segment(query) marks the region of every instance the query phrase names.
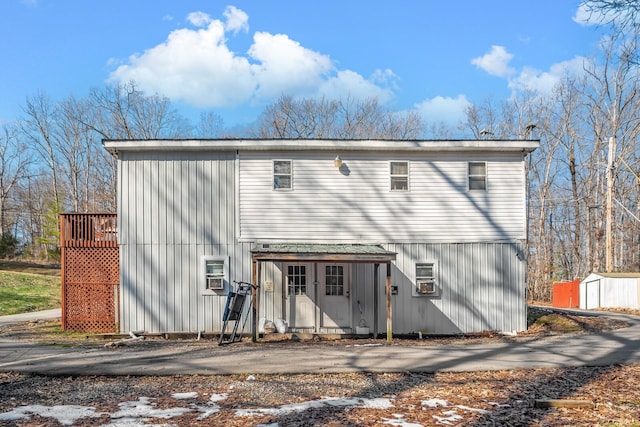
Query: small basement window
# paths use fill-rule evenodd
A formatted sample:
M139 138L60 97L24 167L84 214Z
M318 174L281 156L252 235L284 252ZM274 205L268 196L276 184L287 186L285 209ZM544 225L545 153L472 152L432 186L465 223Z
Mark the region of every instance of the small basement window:
M406 161L391 161L390 164L390 187L391 191L408 191L409 187L409 163Z
M292 160L273 160L273 189L278 190L288 190L292 189Z
M430 262L426 263L422 263L416 264L416 294L422 296L438 296L438 288L436 282L435 274L436 266L435 262Z
M469 162L468 167L468 186L469 190L487 190L487 173L486 162Z
M221 291L225 289L225 285L228 280L228 266L227 257L203 257L204 271L204 289L208 291Z

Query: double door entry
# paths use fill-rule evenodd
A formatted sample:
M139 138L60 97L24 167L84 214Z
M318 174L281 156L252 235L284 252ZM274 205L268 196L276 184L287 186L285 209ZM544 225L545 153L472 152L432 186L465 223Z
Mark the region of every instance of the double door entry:
M300 263L290 263L283 266L283 283L285 299L284 309L286 314L286 319L291 330L299 332L328 333L347 333L351 332L350 264Z

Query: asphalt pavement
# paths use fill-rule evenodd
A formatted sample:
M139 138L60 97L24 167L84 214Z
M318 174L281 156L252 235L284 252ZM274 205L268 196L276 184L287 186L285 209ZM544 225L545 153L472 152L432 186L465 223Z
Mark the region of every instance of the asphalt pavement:
M640 317L613 313L598 313L589 311L579 313L612 317L629 322L629 327L600 333L549 337L525 340L506 338L503 342L480 344L447 345L437 346L372 344L368 341L324 344L312 342L277 342L241 343L219 346L216 341L207 340L192 342L140 340L128 346L109 348L103 346L88 348L36 344L0 338L0 371L7 371L53 375L185 375L335 373L356 372L400 372L479 371L525 368L556 368L578 366L605 366L617 364L640 363ZM45 314L35 313L20 321L44 319ZM0 326L10 321L0 318ZM46 319L56 314L49 312Z

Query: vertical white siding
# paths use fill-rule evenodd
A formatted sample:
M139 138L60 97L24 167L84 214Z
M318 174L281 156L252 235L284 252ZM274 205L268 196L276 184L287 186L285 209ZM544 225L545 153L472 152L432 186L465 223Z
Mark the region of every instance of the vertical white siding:
M488 241L525 239L526 235L524 166L521 153L487 153L483 155L472 155L440 153L398 156L385 153L343 153L344 164L340 171L333 166L334 153L262 153L240 153L240 238L248 240L343 241L403 242L436 241ZM276 158L293 160L293 189L289 191L272 190L272 161ZM389 191L389 160L405 160L410 162L410 191ZM487 161L487 191L468 191L467 186L467 161Z
M132 330L154 332L220 330L222 310L226 301L226 291L212 295L203 293L201 257L205 255L229 257L229 279L251 281L251 265L250 244L238 244L235 233L235 153L175 152L136 153L122 152L119 161L119 224L121 249L121 331Z
M522 254L524 245L520 243L445 243L439 244L405 244L385 245L388 249L398 252L397 260L392 266L392 283L399 286L398 295L392 296L394 333L413 333L448 334L487 331L522 331L526 329L525 279L525 263L516 254ZM436 282L440 290L440 295L435 297L416 296L413 290L415 282L415 264L427 261L437 261ZM383 305L378 314L378 331L385 331L386 312ZM380 302L385 300L384 289L378 289ZM379 280L383 285L385 272L382 265Z

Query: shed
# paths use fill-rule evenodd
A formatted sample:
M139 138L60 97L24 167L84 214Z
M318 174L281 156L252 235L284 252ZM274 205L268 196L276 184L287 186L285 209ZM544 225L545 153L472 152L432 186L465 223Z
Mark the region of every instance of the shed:
M554 283L552 293L552 306L558 308L576 308L580 306L579 289L581 279L575 279L573 280Z
M585 309L608 308L621 308L640 309L640 272L627 272L625 273L592 273L580 283L580 308Z

